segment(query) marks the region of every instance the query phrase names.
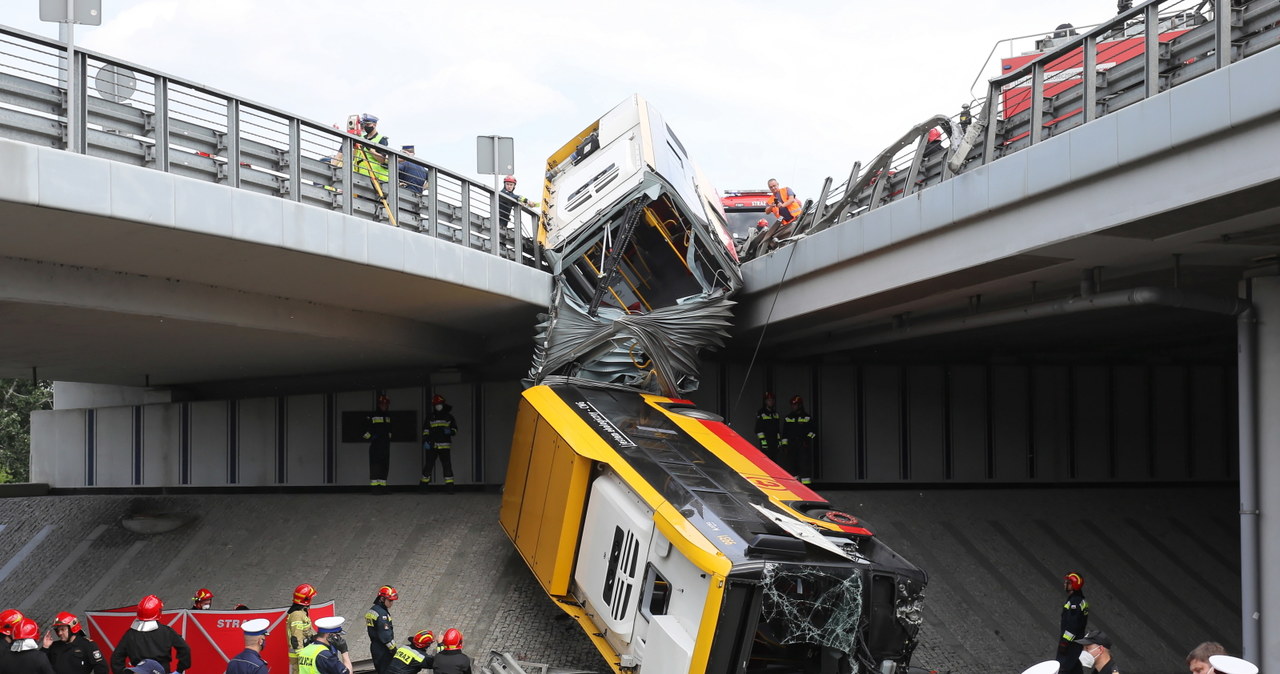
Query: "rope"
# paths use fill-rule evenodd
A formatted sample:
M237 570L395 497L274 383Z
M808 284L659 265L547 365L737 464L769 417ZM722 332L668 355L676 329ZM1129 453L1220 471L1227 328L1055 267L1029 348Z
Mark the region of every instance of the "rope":
M752 370L756 361L765 335L782 289L798 242L789 245L790 252L777 286L771 305L750 361L737 397L731 411L730 419L736 416L736 411L739 407Z

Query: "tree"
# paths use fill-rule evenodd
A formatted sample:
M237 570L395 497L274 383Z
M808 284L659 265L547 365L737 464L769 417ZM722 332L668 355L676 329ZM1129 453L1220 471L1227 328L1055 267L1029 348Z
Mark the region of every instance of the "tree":
M32 411L52 409L52 383L48 381L33 382L28 379L0 379L0 483L29 481L30 457L30 416Z

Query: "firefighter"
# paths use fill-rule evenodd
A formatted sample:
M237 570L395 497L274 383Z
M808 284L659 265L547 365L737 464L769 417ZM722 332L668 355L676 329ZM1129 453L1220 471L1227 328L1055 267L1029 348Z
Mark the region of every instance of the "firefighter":
M801 484L810 484L813 471L813 457L816 440L815 424L810 414L805 410L802 397L797 394L790 399L791 410L782 420L781 452L786 463L783 467L800 479Z
M764 453L772 458L777 458L775 453L779 448L779 443L781 435L781 416L775 406L775 398L773 392L765 392L763 400L763 405L757 414L755 424L755 431L759 446Z
M40 635L40 629L36 621L23 617L11 630L12 643L10 647L11 653L4 662L5 668L3 674L55 674L49 659L40 649L37 639Z
M1079 674L1083 671L1080 659L1082 647L1077 641L1085 635L1088 621L1089 605L1082 591L1083 579L1080 574L1073 572L1063 576L1063 588L1067 595L1061 611L1059 640L1056 657L1059 664L1059 674Z
M410 639L410 643L397 649L387 670L387 674L415 674L424 669L431 669L434 665L434 634L430 631L424 630L419 632Z
M167 625L159 622L164 603L155 595L147 595L138 602L135 623L122 637L111 657L111 671L115 674L124 674L127 667L137 665L146 659L154 659L169 672L185 672L191 665L191 651L183 637ZM175 652L177 660L176 667L172 666Z
M290 663L289 668L291 674L298 674L298 654L312 635L312 622L309 616L309 607L316 592L315 588L310 584L304 583L297 586L293 594L291 607L286 615L286 621Z
M44 648L56 674L107 674L108 666L98 645L87 637L75 615L68 612L60 612L55 618L52 624L56 641L46 636Z
M392 603L398 599L398 592L394 587L384 584L379 590L370 609L364 616L370 642L371 657L377 674L384 674L397 648L395 642L392 620L389 610Z
M11 645L13 641L12 633L14 628L26 617L21 612L15 609L7 609L0 613L0 672L6 671L6 663L12 654Z
M360 174L374 178L383 183L388 182L389 174L386 156L364 144L357 144L353 152L355 160L353 167L354 171ZM378 117L364 112L359 119L363 133L362 137L370 143L389 147L389 139L377 131Z
M207 610L211 608L211 601L214 596L212 592L206 588L201 588L193 595L191 610Z
M441 643L442 649L436 653L433 666L433 674L471 674L471 658L462 652L463 636L461 632L455 628L449 628L442 636Z
M392 418L388 411L389 407L389 399L385 394L379 393L376 399L376 410L366 418L366 428L363 438L370 441L369 458L370 489L373 494L387 494L387 481L390 459L390 445L392 437Z
M449 493L453 492L454 480L451 457L452 439L458 432L457 422L451 413L452 408L443 396L436 394L432 400L432 409L423 425L422 432L425 457L419 487L424 490L429 487L438 457L444 472L444 483Z
M264 618L245 621L240 625L244 635L244 650L229 661L224 674L268 674L268 665L262 657L261 652L265 646L266 638L269 633L270 621Z
M782 225L790 225L800 216L804 207L790 188L780 187L776 179L769 179L768 188L772 194L765 211L782 221Z
M299 651L297 659L299 674L348 674L349 670L343 665L337 652L331 645L330 641L336 635L341 635L344 618L335 616L316 619L315 623L316 633L314 640Z

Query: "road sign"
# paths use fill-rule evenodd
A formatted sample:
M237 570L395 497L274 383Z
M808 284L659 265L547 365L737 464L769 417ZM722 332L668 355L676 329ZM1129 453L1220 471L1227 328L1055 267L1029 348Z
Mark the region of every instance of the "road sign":
M39 19L47 22L70 23L97 26L101 25L102 17L101 0L40 0L39 7Z
M514 149L513 138L500 136L477 136L477 173L488 175L505 175L514 173Z

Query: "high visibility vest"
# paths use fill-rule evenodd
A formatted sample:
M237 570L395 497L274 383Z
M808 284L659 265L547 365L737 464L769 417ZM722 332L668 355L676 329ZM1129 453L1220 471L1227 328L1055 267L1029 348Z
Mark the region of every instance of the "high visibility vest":
M316 660L321 652L329 650L329 647L324 643L315 642L305 647L297 653L298 674L321 674L316 666Z
M787 220L795 219L801 215L803 209L793 191L785 187L779 189L779 199L771 199L769 207L766 210L775 214L781 216L779 209L780 205L790 200L795 199L793 203L786 208L790 215Z
M354 152L355 162L353 169L356 173L377 178L381 182L387 182L389 178L389 171L386 161L375 155L374 151L361 144L357 144ZM380 144L384 137L382 134L376 134L373 138L367 139L368 143L372 145Z

